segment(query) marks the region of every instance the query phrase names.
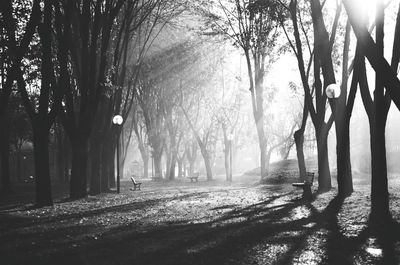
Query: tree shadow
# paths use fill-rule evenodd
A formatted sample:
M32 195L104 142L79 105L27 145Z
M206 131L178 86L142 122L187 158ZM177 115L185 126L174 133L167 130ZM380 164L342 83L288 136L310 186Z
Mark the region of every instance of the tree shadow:
M354 260L357 255L364 255L363 260L369 259L371 263L396 264L396 244L399 240L400 230L399 224L393 221L391 226L377 227L383 229L374 229L368 224L354 236L349 236L344 233L338 217L345 199L337 196L319 211L310 201L292 199L298 194L289 193L275 195L262 202L242 207L238 205L230 204L209 208L211 217L215 211L222 210L226 212L209 220L198 220L191 218L183 220L167 221L151 225L133 222L103 231L99 240L82 240L77 248L64 248L53 253L44 259L35 255L27 257L26 264L33 264L40 259L40 264L194 264L294 264L307 264L307 260L303 262L298 258L304 253L316 250L324 252L315 260L320 264L354 264ZM382 249L382 258L365 257L369 254L365 250L371 237L377 238L375 244ZM105 210L110 212L135 210L134 204ZM63 236L69 227L50 232L50 237ZM323 241L313 240L317 236L323 237ZM71 227L71 231L82 231L77 228ZM152 208L152 204L148 202L147 207ZM90 226L85 229L98 229ZM32 234L32 238L39 234ZM96 211L89 214L98 214ZM164 203L162 201L152 203Z

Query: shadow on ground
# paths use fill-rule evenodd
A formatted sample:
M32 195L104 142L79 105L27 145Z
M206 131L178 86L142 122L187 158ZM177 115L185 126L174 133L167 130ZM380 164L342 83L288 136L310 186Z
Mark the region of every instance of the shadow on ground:
M274 193L263 201L244 206L233 203L212 204L204 210L211 212L213 217L208 219L197 219L192 216L181 219L147 223L142 220L129 222L104 230L91 223L77 224L70 221L85 218L94 219L103 214L133 214L139 210L148 210L181 200L198 200L208 197L207 193L199 192L176 196L166 199L148 200L88 211L83 213L62 215L37 221L33 219L19 219L8 214L2 214L3 223L13 223L9 228L21 227L13 233L4 232L0 236L1 242L14 242L17 246L11 247L0 244L1 259L8 264L185 264L399 264L400 225L394 220L378 227L372 226L366 221L346 216L342 210L344 203L352 201L351 197L345 200L339 197L325 196L321 199L317 197L315 201L309 202L298 199L299 194L292 191L284 192L275 187ZM65 226L42 231L39 227L54 225L59 222L67 222ZM67 234L75 239L70 241L64 238ZM269 187L263 186L258 191L262 192ZM40 242L33 245L28 245L32 241ZM28 229L33 226L40 226L33 229ZM228 191L224 196L230 196Z

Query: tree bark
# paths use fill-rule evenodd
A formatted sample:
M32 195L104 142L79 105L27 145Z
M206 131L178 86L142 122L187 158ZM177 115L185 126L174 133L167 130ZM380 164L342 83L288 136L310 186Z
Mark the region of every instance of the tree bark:
M334 124L339 128L336 130L337 138L337 145L336 149L337 157L337 171L338 191L339 195L347 197L353 192L353 187L351 167L350 154L350 142L349 121L344 121L342 125L338 120Z
M148 173L149 171L149 156L147 155L143 156L142 155L143 165L143 178L146 178L147 179L149 175Z
M347 100L348 70L348 59L350 40L350 23L347 21L343 52L342 78L341 95L335 102L333 101L331 106L334 106L335 116L336 142L337 166L337 173L338 191L339 195L345 197L350 196L353 190L352 174L350 156L350 119L355 97L355 92L357 88L354 82L357 82L357 71L354 72L350 95Z
M101 170L100 181L100 186L101 192L108 192L110 187L109 180L110 179L109 175L114 173L110 171L110 163L114 163L114 160L110 160L111 155L109 154L110 150L109 147L109 143L105 141L103 141L101 145L102 145L101 150L101 157L100 166Z
M304 154L304 148L303 150L304 144L304 130L298 129L294 134L294 138L296 147L296 151L298 163L300 179L301 181L305 181L306 171L305 159Z
M70 182L70 195L71 199L78 199L83 198L87 196L87 161L89 153L88 146L88 139L79 137L71 139L72 155L72 166Z
M160 152L153 152L154 166L154 176L155 180L161 180L162 178L162 153Z
M49 153L48 149L49 141L49 132L47 128L47 121L38 122L33 123L34 148L34 152L35 160L34 158L35 168L36 197L36 203L39 207L52 205L51 184L49 168Z
M385 125L380 121L376 117L375 124L370 125L371 135L371 166L372 170L371 189L371 212L370 216L373 222L387 221L390 217L388 184L387 173L386 155L385 140Z
M1 118L0 120L2 125L4 125L0 130L0 145L1 169L1 179L2 189L5 193L6 192L10 191L11 187L10 174L9 153L9 132L8 119L6 118L6 114L4 113Z
M331 179L329 163L328 154L328 146L327 142L328 130L326 129L320 130L322 131L316 131L318 159L318 191L321 192L326 192L330 190L332 186L331 183Z
M96 131L92 136L92 138L90 142L90 164L91 168L90 181L90 187L89 194L93 196L93 195L97 195L101 193L101 172L102 174L101 165L101 140L96 134L98 134Z
M212 176L212 171L210 157L208 152L205 146L199 142L200 149L204 162L206 170L207 180L210 181L213 179Z

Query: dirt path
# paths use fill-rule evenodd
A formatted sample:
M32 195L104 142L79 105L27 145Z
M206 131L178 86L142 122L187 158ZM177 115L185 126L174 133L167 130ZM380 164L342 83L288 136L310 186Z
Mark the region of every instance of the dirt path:
M108 194L72 202L59 202L53 207L30 209L23 207L0 210L0 250L1 264L201 264L398 264L400 253L400 230L398 223L377 232L368 226L369 197L366 186L344 201L334 199L335 191L320 195L311 204L300 201L301 192L292 188L290 184L274 185L258 185L253 182L238 182L227 185L222 181L192 183L184 181L166 183L145 182L141 192L130 192L130 182L122 182L122 194ZM391 196L394 219L399 220L398 196Z

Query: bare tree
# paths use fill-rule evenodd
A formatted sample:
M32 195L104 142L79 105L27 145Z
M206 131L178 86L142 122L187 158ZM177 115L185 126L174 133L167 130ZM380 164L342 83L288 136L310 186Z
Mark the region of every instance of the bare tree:
M209 15L218 30L233 40L236 46L240 47L243 51L246 59L249 81L253 114L257 130L260 153L261 176L266 175L266 147L267 143L265 138L264 125L264 83L266 68L266 64L270 64L275 60L274 55L277 44L276 40L279 35L278 26L283 14L278 1L251 1L235 0L232 6L226 5L228 3L218 1L223 13L223 18L211 13Z
M385 131L387 116L391 99L400 110L400 81L397 77L397 72L400 55L399 45L400 41L400 5L398 11L392 53L392 58L390 66L383 56L384 52L384 6L382 1L377 1L375 22L376 24L376 34L375 43L366 27L366 21L365 16L360 18L356 13L357 7L349 1L343 1L349 17L350 22L357 38L357 47L359 62L355 62L354 71L359 71L360 77L359 84L362 98L368 117L370 126L371 162L372 173L371 194L371 219L373 222L386 221L390 220L389 199L386 158ZM375 81L374 100L370 94L364 56L368 59L375 72Z

